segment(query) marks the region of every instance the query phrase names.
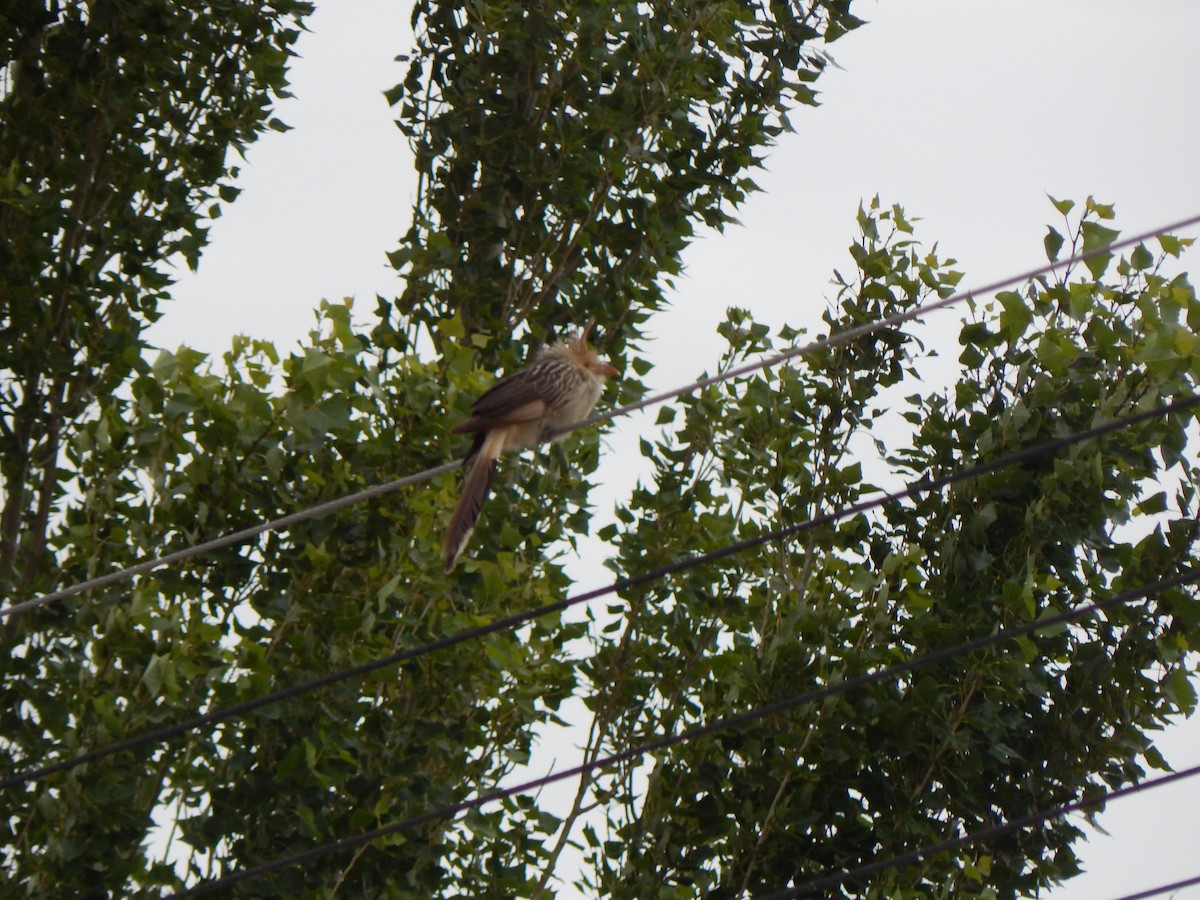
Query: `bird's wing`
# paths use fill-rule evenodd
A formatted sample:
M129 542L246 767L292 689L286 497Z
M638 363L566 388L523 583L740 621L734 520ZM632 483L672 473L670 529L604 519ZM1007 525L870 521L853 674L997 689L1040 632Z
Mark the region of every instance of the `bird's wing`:
M451 431L458 434L478 432L501 426L531 422L539 419L546 413L547 403L536 382L528 377L526 372L519 372L498 382L476 400L472 407L473 415L465 421L453 427Z

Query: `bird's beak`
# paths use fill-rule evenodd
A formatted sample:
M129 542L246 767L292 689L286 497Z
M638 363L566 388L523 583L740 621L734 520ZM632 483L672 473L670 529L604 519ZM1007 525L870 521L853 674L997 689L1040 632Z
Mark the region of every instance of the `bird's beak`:
M601 374L607 377L616 377L619 373L617 369L611 365L604 362L598 362L597 367L597 371Z

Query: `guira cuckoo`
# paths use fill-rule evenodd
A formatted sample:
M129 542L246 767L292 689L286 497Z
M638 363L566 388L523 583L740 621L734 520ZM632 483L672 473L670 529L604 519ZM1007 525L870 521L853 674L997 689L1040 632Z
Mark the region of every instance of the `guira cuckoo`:
M479 517L498 458L503 452L529 448L546 441L557 441L566 435L553 432L587 417L600 397L606 376L616 376L617 370L599 358L587 344L591 323L567 340L543 348L529 366L499 381L473 403L471 417L450 429L454 434L474 434L474 443L463 465L470 468L463 484L461 496L451 518L443 549L445 568L450 573L464 549Z

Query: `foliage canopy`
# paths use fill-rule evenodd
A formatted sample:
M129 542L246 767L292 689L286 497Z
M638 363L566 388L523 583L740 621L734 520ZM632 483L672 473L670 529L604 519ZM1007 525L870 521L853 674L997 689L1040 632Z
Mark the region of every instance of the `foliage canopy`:
M387 93L416 152L419 191L409 230L391 256L405 287L364 326L344 303L322 303L311 339L291 354L243 337L217 362L186 348L151 355L140 336L168 287L167 258L197 260L214 200L233 200L228 159L270 124L305 3L241 4L48 2L25 17L0 17L5 79L0 97L0 372L0 581L10 602L440 463L461 451L444 429L482 386L569 324L595 317L631 398L651 364L641 342L695 233L729 224L763 155L827 64L824 45L860 24L845 2L416 3L416 46L406 81ZM1194 562L1198 498L1188 416L1176 415L631 590L584 621L541 620L197 732L171 745L123 753L3 792L4 863L25 895L50 897L178 888L465 799L530 761L538 734L585 709L586 760L1161 578ZM470 560L443 576L437 545L456 490L453 478L268 534L243 547L4 620L0 755L5 771L23 770L559 599L570 589L562 558L590 530L610 545L612 571L629 575L859 501L882 483L951 471L1194 391L1200 302L1172 262L1190 241L1166 236L1119 259L1110 253L976 305L958 334L959 381L944 392L916 391L914 376L936 350L923 331L895 330L683 398L640 444L649 474L602 527L592 528L588 497L602 455L594 433L503 468ZM585 778L565 819L526 797L240 884L244 896L537 896L576 876L587 892L626 897L728 897L768 892L1135 780L1161 762L1149 737L1170 715L1195 709L1191 680L1200 599L1184 588L1003 649L963 658ZM1017 897L1076 872L1074 824L1059 822L844 886L845 896ZM859 211L852 261L819 328L832 332L948 295L962 279L950 260L922 247L903 209L873 201ZM1114 210L1090 199L1080 209L1063 200L1044 242L1049 259L1112 241ZM775 335L737 307L722 326L726 368L800 336L799 326ZM585 860L577 877L563 861L569 845Z

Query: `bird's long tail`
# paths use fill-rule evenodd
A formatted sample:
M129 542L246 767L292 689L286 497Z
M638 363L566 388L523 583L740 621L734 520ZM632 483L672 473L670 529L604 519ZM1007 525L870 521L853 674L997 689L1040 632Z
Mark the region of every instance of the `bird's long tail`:
M503 429L496 428L488 432L470 464L470 469L464 481L458 503L451 517L443 547L443 555L446 573L452 571L459 557L465 548L478 520L505 437Z

